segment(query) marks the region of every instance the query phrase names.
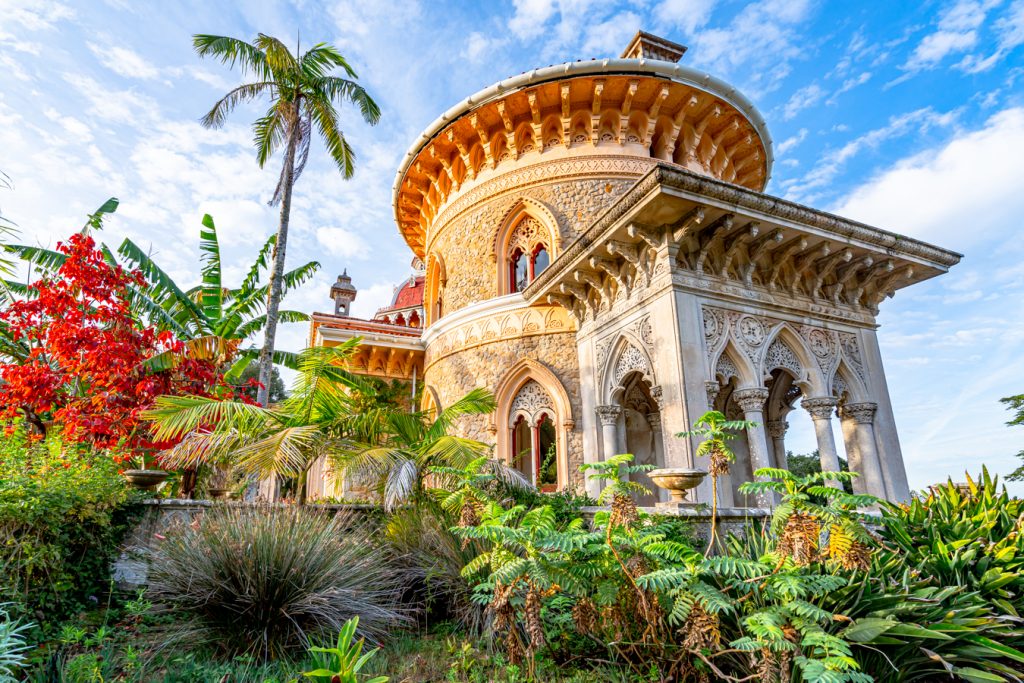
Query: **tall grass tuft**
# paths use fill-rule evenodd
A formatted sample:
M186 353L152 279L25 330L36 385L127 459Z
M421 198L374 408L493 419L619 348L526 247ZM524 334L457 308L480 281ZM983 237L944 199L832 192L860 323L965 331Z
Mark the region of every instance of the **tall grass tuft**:
M359 616L359 635L376 644L393 628L411 622L410 610L398 603L406 577L391 551L373 542L368 528L343 515L300 507L226 508L207 512L200 524L171 530L154 555L150 575L149 598L174 614L176 625L167 631L166 646L188 645L217 648L227 655L251 655L267 661L299 654L313 642L338 633L348 619Z

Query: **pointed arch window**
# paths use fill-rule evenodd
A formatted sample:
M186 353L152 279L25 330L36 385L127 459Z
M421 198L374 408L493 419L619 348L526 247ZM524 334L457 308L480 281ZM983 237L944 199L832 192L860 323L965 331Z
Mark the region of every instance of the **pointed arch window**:
M550 264L550 255L546 228L538 221L529 215L518 222L509 235L506 253L508 273L508 293L521 292Z

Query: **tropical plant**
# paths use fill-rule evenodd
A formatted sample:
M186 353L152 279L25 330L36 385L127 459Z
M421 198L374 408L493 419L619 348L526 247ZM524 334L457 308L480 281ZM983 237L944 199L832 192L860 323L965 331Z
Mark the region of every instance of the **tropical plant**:
M800 566L820 561L834 562L845 568L867 569L870 561L870 547L873 543L863 524L863 518L856 509L877 506L881 501L872 495L854 494L828 485L831 480L846 484L858 475L848 472L819 472L800 477L785 469L762 468L753 473L762 481L746 482L739 487L740 493L753 494L772 492L781 496L781 502L773 509L771 531L778 540L776 550L781 564L787 557Z
M358 337L336 347L312 347L299 354L297 362L298 373L290 397L268 408L243 400L193 396L165 396L157 398L154 406L145 417L155 423L156 438L182 441L163 456L165 463L176 468L198 467L205 464L233 464L243 473L265 478L272 475L297 478L298 502L305 503L306 476L313 463L343 447L349 434L356 430L362 418L352 412L348 390L360 386L358 380L343 367L360 343Z
M358 626L352 629L362 637L378 643L392 629L410 621L409 611L398 604L404 580L402 570L386 548L374 542L370 530L344 515L296 506L289 507L216 509L206 513L195 529L184 525L171 531L155 550L149 580L148 598L181 617L167 634L165 645L214 646L229 654L248 654L264 660L287 657L307 648L310 643L339 632L348 620L359 616Z
M10 606L6 603L0 603L0 683L16 683L19 679L18 675L19 671L25 664L28 652L30 648L26 641L26 633L35 626L30 623L24 623L10 616L7 609Z
M207 360L184 358L172 367L152 368L147 363L163 354L182 355L183 345L171 333L138 324L129 311L129 286L141 284L141 276L110 264L91 236L79 231L57 247L65 259L54 273L45 275L27 287L33 296L12 302L0 312L12 339L28 346L28 357L0 365L0 416L9 420L20 414L45 436L44 420L50 416L61 425L64 436L70 440L90 443L104 449L119 446L129 449L150 445L149 435L140 423L139 414L158 394L206 393L220 381L216 365Z
M229 37L202 34L193 36L193 45L199 57L213 57L232 67L238 64L246 74L251 73L256 80L236 87L219 100L202 119L204 127L221 127L236 105L266 97L272 102L266 114L253 124L258 165L262 168L279 148L284 144L284 163L271 204L280 203L280 220L273 253L264 344L260 354L260 383L268 388L282 290L293 186L305 166L316 127L332 159L346 179L353 176L355 155L339 126L338 104L349 102L357 106L364 121L375 125L381 116L377 104L355 80L357 76L344 57L332 46L320 42L297 57L278 39L261 33L252 43ZM263 388L259 402L265 404L267 390ZM332 74L339 67L348 78Z
M219 238L213 218L207 214L203 216L200 234L201 284L186 291L143 249L126 237L115 253L106 245L98 246L108 265L137 273L142 280L129 283L124 294L131 314L139 322L173 334L185 343L184 354L165 353L148 361L147 365L155 371L174 367L183 357L214 362L221 366L231 366L226 375L234 381L258 354L256 348L240 349L244 340L262 331L268 318L261 313L270 287L261 281L277 236L271 236L261 248L240 286L234 289L223 284ZM7 250L16 254L37 271L51 275L60 269L67 257L61 252L28 245L8 245ZM307 281L320 267L319 262L311 261L284 274L282 289L284 294ZM83 228L83 232L101 227L103 216L117 211L118 201L112 198L93 214ZM300 322L308 320L308 315L299 311L279 310L279 321ZM295 354L275 350L273 361L294 369ZM10 285L23 295L31 298L33 292L22 286Z
M351 475L381 482L385 507L389 511L407 501L419 502L426 498L424 479L434 467L463 469L489 452L490 446L469 438L450 434L459 418L488 414L495 409L494 396L486 390L477 388L469 392L440 411L434 419L424 412L409 413L389 410L364 415L362 433L366 439L353 438L338 451L331 454L337 469ZM497 460L485 461L491 472L509 485L529 486L520 473Z
M315 679L327 679L332 683L358 683L358 676L363 667L380 649L376 648L363 653L364 639L354 640L359 619L358 615L346 622L339 632L336 644L332 647L312 647L308 650L313 656L315 669L302 673L305 677ZM378 676L364 680L364 683L385 683L389 680L387 676Z
M675 434L678 438L698 437L703 439L697 450L697 456L709 457L709 473L712 479L712 514L707 553L713 548L717 537L717 487L718 477L729 473L729 466L735 459L735 455L727 443L737 438L743 431L754 426L754 423L744 420L727 420L724 414L718 411L712 410L702 415L694 424L693 429Z

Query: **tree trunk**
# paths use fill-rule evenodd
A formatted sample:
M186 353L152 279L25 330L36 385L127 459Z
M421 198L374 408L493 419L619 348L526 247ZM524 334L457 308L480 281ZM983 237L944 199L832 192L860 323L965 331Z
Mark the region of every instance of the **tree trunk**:
M299 132L298 121L292 124L285 156L279 226L273 251L273 262L270 278L264 343L259 356L259 380L260 386L257 393L257 401L264 406L268 406L273 362L273 354L283 287L283 275L285 271L285 260L294 174L294 164Z

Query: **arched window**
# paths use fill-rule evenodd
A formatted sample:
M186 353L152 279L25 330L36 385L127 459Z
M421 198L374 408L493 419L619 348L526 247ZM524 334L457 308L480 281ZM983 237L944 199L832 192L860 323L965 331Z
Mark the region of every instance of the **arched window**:
M539 221L528 215L517 223L508 238L507 254L509 293L522 292L550 263L547 230Z
M405 319L403 314L399 313L395 319L394 324L397 325L403 326L407 323L405 323Z
M418 311L413 311L410 315L408 322L409 327L420 327L420 319Z
M428 256L428 263L425 280L424 310L426 318L424 325L429 326L441 318L444 311L443 302L447 280L447 276L443 257L438 253L433 253Z

